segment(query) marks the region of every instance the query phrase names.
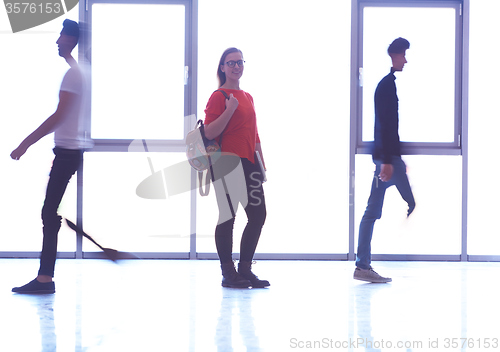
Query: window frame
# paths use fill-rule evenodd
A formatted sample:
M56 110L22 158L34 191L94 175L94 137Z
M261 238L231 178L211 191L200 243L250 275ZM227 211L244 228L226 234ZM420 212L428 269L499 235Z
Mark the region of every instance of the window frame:
M89 30L79 39L84 42L80 47L79 58L84 59L84 50L92 41L92 4L130 4L183 5L185 9L185 67L187 71L184 88L184 112L183 139L153 139L143 140L146 144L164 152L185 152L185 136L194 126L197 109L198 51L198 0L86 0L80 2L80 19L89 25ZM193 169L191 176L191 182L193 186L191 191L190 220L190 247L189 252L157 253L145 253L149 258L150 254L155 258L174 258L183 259L196 257L196 195L195 191L196 179L196 174ZM100 152L128 152L130 146L134 139L103 139L93 139L95 145L90 149L86 150L85 153ZM84 176L84 166L77 171L77 225L83 228L83 198ZM76 258L103 258L103 253L83 253L83 241L81 235L77 235Z
M462 155L462 188L461 253L457 255L411 255L399 254L382 256L378 255L373 256L373 260L428 260L457 260L466 261L470 260L467 249L468 153L468 140L469 52L469 22L470 0L412 0L408 1L396 0L351 0L351 80L350 145L349 170L350 174L349 235L349 247L348 260L355 260L355 206L355 174L356 154L371 154L371 142L362 142L362 90L360 86L360 72L363 42L362 9L367 6L404 7L453 7L458 9L457 13L459 17L456 22L455 71L455 112L454 143L424 143L402 142L402 155Z

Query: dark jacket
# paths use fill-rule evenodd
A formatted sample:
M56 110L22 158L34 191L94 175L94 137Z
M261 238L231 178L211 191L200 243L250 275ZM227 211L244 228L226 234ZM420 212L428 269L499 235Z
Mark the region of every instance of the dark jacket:
M374 146L372 155L374 160L381 160L385 164L390 164L392 161L392 156L401 156L400 141L398 131L399 124L398 115L398 100L395 82L396 77L392 71L380 81L376 89L374 98L375 102L375 117Z

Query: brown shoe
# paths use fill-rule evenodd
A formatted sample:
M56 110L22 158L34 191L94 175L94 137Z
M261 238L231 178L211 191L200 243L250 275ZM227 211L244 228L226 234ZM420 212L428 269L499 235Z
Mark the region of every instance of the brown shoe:
M377 273L370 267L370 269L366 269L356 268L354 273L353 278L359 280L374 283L387 283L392 281L392 279L390 278L383 277Z

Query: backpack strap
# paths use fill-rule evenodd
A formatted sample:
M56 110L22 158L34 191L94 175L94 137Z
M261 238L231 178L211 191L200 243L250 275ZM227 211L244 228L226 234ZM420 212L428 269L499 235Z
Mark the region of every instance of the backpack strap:
M205 190L203 190L203 171L198 171L198 179L200 186L200 195L203 197L207 196L210 191L210 181L215 180L214 171L211 159L209 154L208 156L210 167L210 173L207 169L207 173L205 176ZM234 218L235 215L233 206L229 197L225 180L222 177L222 180L226 194L229 204L229 208ZM229 99L229 95L221 89L217 89L214 93L217 92L221 92L228 101ZM205 134L203 122L202 121L200 127L202 135L205 139ZM219 137L219 144L223 145L222 144L222 132ZM199 122L202 120L198 121Z
M226 195L228 202L229 207L233 218L235 218L235 212L232 203L227 187L224 177L221 178L221 179ZM219 89L215 91L217 91L221 92L228 101L230 98L227 93L224 90L220 89ZM222 145L222 132L219 138L219 144ZM212 178L213 176L213 170L211 166L210 168L212 173Z
M199 172L198 173L198 177L200 186L199 188L199 192L201 196L206 196L209 194L210 188L210 184L211 180L210 179L214 180L213 166L210 166L210 171L209 173L207 169L207 173L205 177L205 190L201 189L203 188L203 171ZM222 185L223 185L226 196L231 214L234 219L236 215L232 204L232 203L224 177L221 177Z
M215 91L214 90L214 94L216 92L221 92L228 101L230 99L228 95L224 90L219 89ZM221 147L222 149L222 143L223 131L219 136L219 144Z
M228 100L230 99L228 95L224 90L220 89L217 90L213 92L217 92L217 91L222 93L227 100Z
M208 171L205 177L205 190L203 190L203 171L198 171L199 188L199 192L201 196L206 196L209 194L210 188L210 173L209 175Z

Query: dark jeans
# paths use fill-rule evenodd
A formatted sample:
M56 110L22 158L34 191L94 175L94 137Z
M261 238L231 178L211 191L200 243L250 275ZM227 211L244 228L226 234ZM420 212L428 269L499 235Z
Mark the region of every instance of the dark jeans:
M46 192L46 196L42 210L43 236L43 243L40 261L40 268L38 274L43 275L54 276L54 270L57 252L58 234L61 224L62 218L58 215L57 211L71 177L74 175L82 163L83 159L83 151L77 150L64 149L56 147L54 151L55 156L50 174Z
M258 162L254 164L247 159L241 159L241 167L236 168L231 174L224 176L224 181L226 184L226 190L220 178L214 184L216 192L219 211L219 220L215 232L215 239L217 251L221 264L232 262L233 235L233 228L238 205L241 203L247 215L248 221L242 235L240 247L240 261L251 262L253 258L266 217L266 207L263 187L262 186L262 174ZM229 202L233 208L234 216L229 212ZM227 188L229 196L230 202L226 193Z
M415 207L415 200L406 173L406 166L401 157L393 157L392 163L394 171L391 179L387 182L383 182L378 178L381 168L382 162L377 160L374 161L376 168L373 179L371 192L366 209L361 221L359 229L358 248L357 253L356 266L362 269L369 269L371 262L371 243L374 225L375 221L381 218L385 192L390 186L395 185L403 199L408 203L408 216L412 213Z

